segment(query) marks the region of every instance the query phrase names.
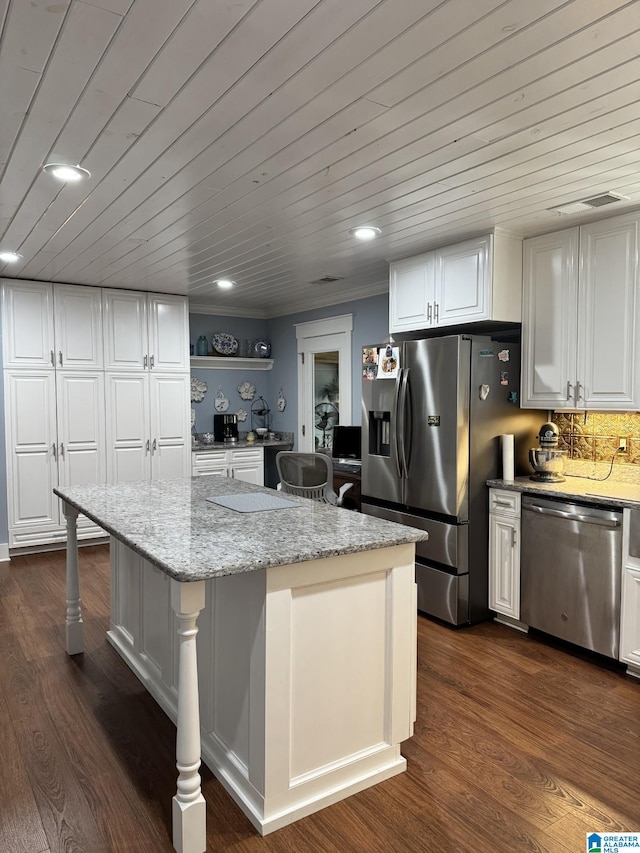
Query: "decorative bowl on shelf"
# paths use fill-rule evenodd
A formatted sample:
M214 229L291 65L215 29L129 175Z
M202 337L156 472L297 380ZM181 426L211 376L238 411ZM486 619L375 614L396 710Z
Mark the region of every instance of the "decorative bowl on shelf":
M268 429L266 428L256 428L255 431L260 438L264 439L268 433Z

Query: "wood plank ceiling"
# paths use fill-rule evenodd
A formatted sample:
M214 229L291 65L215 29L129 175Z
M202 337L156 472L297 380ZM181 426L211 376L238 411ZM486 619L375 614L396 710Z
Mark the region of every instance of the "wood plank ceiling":
M526 237L604 215L603 211L564 217L548 208L613 190L628 198L605 211L613 213L640 205L640 178L638 174L640 2L601 0L199 0L0 0L0 250L15 250L24 257L16 264L0 266L0 276L188 294L192 304L250 316L273 316L386 291L389 261L501 226ZM48 161L82 164L92 176L82 184L60 184L40 169ZM364 221L383 229L375 243L357 244L348 229ZM232 291L222 291L212 282L223 275L237 281ZM327 276L340 278L334 283L312 283Z

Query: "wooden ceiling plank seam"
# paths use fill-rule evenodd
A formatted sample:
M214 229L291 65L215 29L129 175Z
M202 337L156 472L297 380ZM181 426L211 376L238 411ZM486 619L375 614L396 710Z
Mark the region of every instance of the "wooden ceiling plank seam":
M379 112L381 108L377 107L376 106L376 111ZM191 165L190 163L189 165Z
M132 184L145 177L156 163L158 158L165 150L162 146L163 135L173 139L172 145L178 150L184 147L185 142L183 138L185 131L176 137L176 126L181 127L186 124L188 130L195 121L203 115L202 110L195 115L193 109L183 100L174 99L167 109L161 112L154 125L155 150L150 140L145 140L144 150L137 146L132 146L133 161L129 165ZM260 30L260 38L272 41L278 40L275 33L275 23L278 18L274 5L276 0L272 0L268 7L263 4L258 6L266 20ZM99 210L107 213L119 196L115 191L105 196L110 201L101 200ZM296 4L294 16L300 16L305 6L315 4L316 0L301 0ZM178 104L178 110L187 111L183 123L176 121L171 109L174 104ZM62 248L61 253L67 252L72 257L78 253L77 247L72 246L73 241L80 234L76 234L72 241ZM115 175L103 176L100 187L105 187L124 176ZM247 57L249 52L245 49L244 53L237 51L230 57L228 65L237 63L239 56ZM211 86L210 80L202 80L202 75L198 75L198 85L205 91L209 91ZM292 15L291 6L286 0L277 0L283 11ZM89 196L85 213L91 212L98 202ZM93 220L82 230L92 232ZM261 57L269 47L269 44L261 49ZM219 74L215 81L218 85L223 75ZM136 157L141 161L140 166L136 167ZM224 71L229 75L229 68L225 67ZM198 98L193 98L193 103L198 103ZM251 58L247 64L254 64ZM106 227L112 227L113 223L109 223ZM142 171L136 172L137 167Z
M100 46L108 43L115 28L120 21L118 16L82 2L77 2L72 7L59 33L54 50L46 66L46 73L40 82L30 110L3 176L3 194L0 200L0 216L15 215L24 199L26 187L31 187L41 165L45 162L53 142L84 87L84 81L97 61L96 54L100 52ZM22 140L27 133L28 139Z
M142 45L149 42L150 35L149 13L153 12L156 0L146 0L147 7L141 0L137 0L135 16L130 14L126 20L126 28L120 25L96 66L76 107L72 112L56 143L60 151L70 158L72 144L78 152L77 162L83 162L95 175L98 165L94 161L96 140L101 132L108 128L114 117L128 100L128 92L148 63ZM175 17L168 20L157 10L152 19L154 26L161 39L165 40ZM61 210L59 224L66 222L76 206L71 199L69 204ZM123 50L132 59L125 63L113 55L116 50ZM89 111L95 113L98 104L99 110L93 121L87 122L87 115L84 106L88 101ZM113 108L107 113L106 104L108 97ZM89 139L82 141L80 133L89 134ZM153 44L151 58L157 51L157 47ZM173 17L178 5L172 3ZM47 207L50 219L54 213ZM86 156L79 155L81 151L86 151ZM50 233L57 233L57 226ZM141 113L146 108L140 105ZM155 114L160 111L156 107Z

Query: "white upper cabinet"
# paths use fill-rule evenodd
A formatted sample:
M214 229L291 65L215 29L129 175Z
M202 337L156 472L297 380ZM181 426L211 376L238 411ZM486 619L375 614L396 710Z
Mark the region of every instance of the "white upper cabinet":
M497 230L492 234L434 250L424 254L392 263L390 267L390 332L412 331L483 321L521 322L522 240Z
M68 285L57 285L27 281L5 281L2 288L2 301L4 338L3 355L5 369L28 368L101 369L103 362L101 303L101 292L99 288Z
M188 302L184 297L118 290L103 290L105 331L105 368L112 371L133 370L155 370L165 372L189 372Z
M391 332L409 331L433 326L433 314L435 298L435 254L432 252L399 261L390 265L390 300L389 315Z
M640 321L640 307L638 271L638 218L636 214L617 217L524 241L524 264L521 405L526 408L612 410L637 410L640 406L640 374L635 333Z

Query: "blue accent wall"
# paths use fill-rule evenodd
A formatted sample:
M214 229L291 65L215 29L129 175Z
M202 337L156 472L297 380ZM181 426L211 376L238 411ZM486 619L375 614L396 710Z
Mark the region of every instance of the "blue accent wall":
M192 370L192 376L204 380L209 387L203 402L192 404L196 411L196 431L201 432L212 430L215 394L220 386L230 401L229 412L235 412L239 408L250 411L250 401L242 401L236 388L245 379L256 386L256 396L264 396L271 410L271 429L297 433L297 406L298 361L295 324L349 314L353 314L352 353L353 390L352 405L352 423L360 424L361 350L363 345L381 342L388 334L388 295L382 295L261 321L221 316L190 314L191 342L195 344L200 333L210 336L219 331L229 332L239 339L266 336L272 344L273 369L269 371L215 370ZM276 406L280 387L286 400L285 412L278 412ZM244 424L239 424L240 430L250 429L250 415Z

